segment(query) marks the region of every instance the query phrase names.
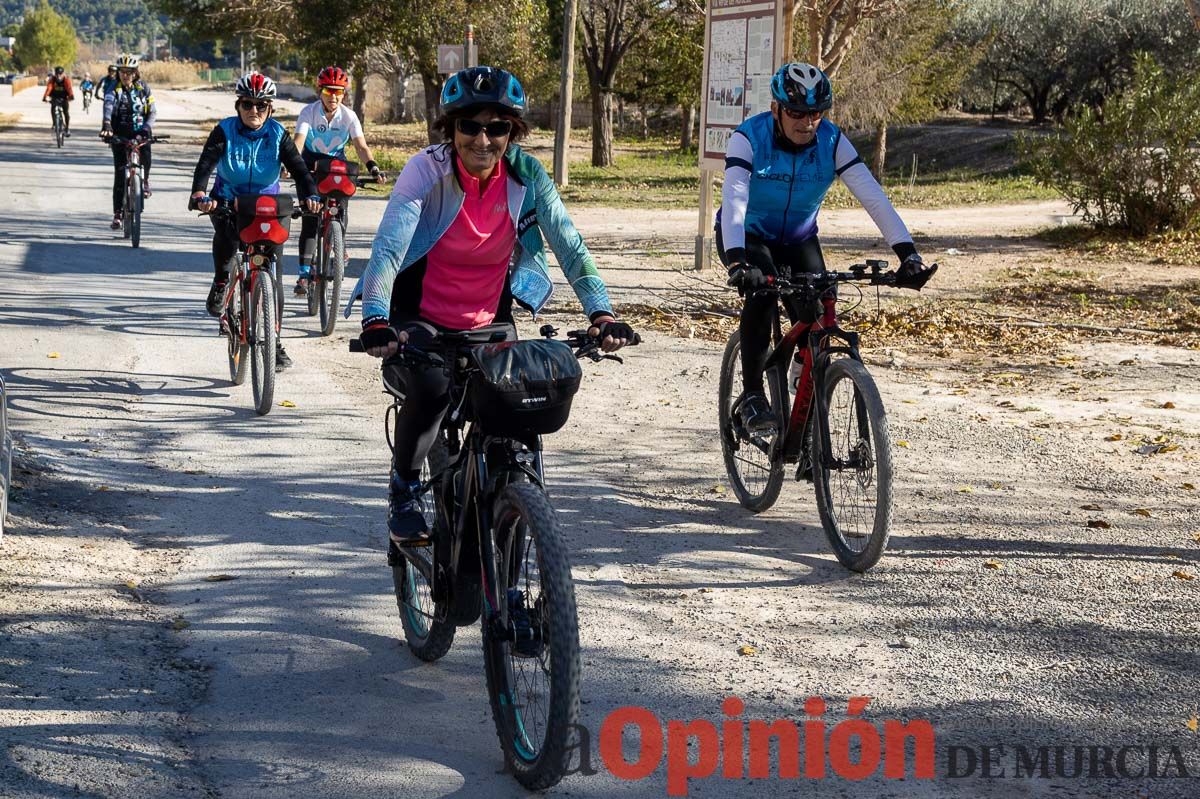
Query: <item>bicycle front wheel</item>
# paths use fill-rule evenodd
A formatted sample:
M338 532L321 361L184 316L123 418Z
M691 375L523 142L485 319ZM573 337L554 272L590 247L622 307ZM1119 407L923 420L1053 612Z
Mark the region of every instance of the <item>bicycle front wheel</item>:
M133 248L140 247L141 220L143 201L142 177L139 169L128 179L128 188L126 201L129 215L129 236Z
M255 409L258 415L265 415L270 412L272 406L275 375L277 339L275 323L275 294L272 276L267 269L253 271L253 287L250 300L249 314L251 367Z
M487 682L494 721L507 763L518 781L529 790L543 790L558 783L566 771L580 708L579 684L581 671L576 603L567 551L549 501L540 487L529 483L514 483L503 488L496 502L493 516L497 550L497 613L484 614L483 637Z
M435 602L432 591L432 575L435 568L435 547L443 544L435 533L435 542L433 546L411 548L407 555L421 559L418 565L398 552L391 552L393 580L399 613L408 646L415 656L426 662L438 660L448 652L453 642L457 626L447 618L444 603ZM421 479L423 483L444 472L449 462L447 444L444 434L439 433L423 465ZM436 482L421 499L422 512L430 529L437 531L438 515L437 504L441 486Z
M763 375L772 408L781 425L767 434L751 436L742 428L737 411L742 389L742 371L740 345L740 332L735 331L729 339L723 357L719 384L718 407L718 423L727 474L740 504L754 512L760 512L771 507L778 498L784 477L784 464L776 451L783 421L786 417L788 392L776 369L770 369Z
M825 407L824 414L818 414L818 427L812 438L812 454L818 511L824 530L839 561L851 571L864 572L877 563L886 547L893 512L892 461L886 414L878 389L864 365L858 361L847 358L834 361L826 369L821 389ZM826 437L829 443L829 452L824 451Z
M317 249L317 262L310 273L310 279L306 291L307 315L312 316L317 315L320 302L319 293L325 269L324 236L318 235L315 245Z
M335 329L338 304L340 300L340 290L344 273L344 232L340 223L335 220L330 223L327 241L322 258L322 269L318 279L321 332L323 336L330 336Z

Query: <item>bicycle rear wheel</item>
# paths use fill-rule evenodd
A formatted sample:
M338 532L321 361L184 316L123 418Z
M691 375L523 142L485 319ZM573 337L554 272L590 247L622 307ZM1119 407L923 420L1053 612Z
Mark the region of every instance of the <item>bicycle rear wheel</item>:
M749 436L742 427L738 415L738 403L741 398L742 374L740 344L740 332L735 331L729 339L723 357L719 383L718 418L722 447L727 474L740 504L754 512L760 512L771 507L778 498L784 478L784 463L776 451L782 425L787 417L788 392L777 369L769 369L763 376L772 408L781 426L766 435Z
M322 267L318 278L321 331L323 336L330 336L335 329L338 304L340 300L340 290L344 273L344 232L341 223L335 220L330 223L326 245L322 254Z
M252 380L255 408L257 415L265 415L271 411L275 378L277 336L276 335L275 295L272 275L267 269L252 271L252 288L249 310L250 333L249 337Z
M64 135L65 125L61 109L56 107L54 115L54 136L58 148L62 148L64 144Z
M818 426L812 438L812 453L818 510L823 528L839 561L851 571L864 572L878 562L887 544L893 511L892 462L886 415L881 397L871 376L861 362L846 358L834 361L826 368L822 387L825 411L817 417ZM827 432L831 451L823 452Z
M242 322L245 312L242 299L243 293L240 286L234 285L233 294L225 314L227 342L227 352L229 365L230 379L233 385L242 385L246 377L248 365L248 344L242 341L241 336Z
M498 618L486 613L482 626L487 682L494 721L507 763L522 786L539 791L559 783L567 767L580 708L579 684L581 671L576 603L567 552L550 503L541 487L528 483L511 483L502 490L496 502L493 517L497 548Z
M421 660L431 662L441 658L450 650L457 626L447 618L444 603L435 602L432 592L432 577L435 566L435 547L441 545L435 532L434 546L409 548L408 556L421 559L417 566L388 543L398 610L409 649ZM444 472L449 460L446 439L440 432L423 465L421 479L423 483ZM441 486L436 482L421 499L423 515L431 530L436 530L438 515L437 505Z
M310 277L306 292L307 312L309 316L317 315L320 303L319 291L322 284L322 275L325 271L324 256L324 244L323 237L318 234L315 244L318 262L311 270Z

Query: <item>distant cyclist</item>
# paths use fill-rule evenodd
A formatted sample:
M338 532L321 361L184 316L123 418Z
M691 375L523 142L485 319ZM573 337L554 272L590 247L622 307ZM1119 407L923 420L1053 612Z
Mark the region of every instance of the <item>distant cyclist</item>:
M778 424L764 393L763 373L770 342L770 319L775 296L753 295L777 277L787 278L794 272L823 272L825 265L818 238L817 216L825 196L835 179L839 176L869 214L901 262L896 286L920 290L936 268L925 264L917 252L907 228L847 137L825 116L833 100L831 84L823 70L802 62L782 65L771 80L771 108L744 121L731 136L726 153L724 186L716 233L719 255L729 271L729 282L746 295L740 321L743 394L740 409L743 425L752 432L771 430ZM792 321L811 321L811 310L784 301Z
M94 95L95 85L90 77L90 72L85 71L83 80L80 85L83 101L85 112L91 102Z
M236 114L223 120L210 132L194 172L191 197L201 211L208 213L217 208L218 200L233 201L240 195L278 194L281 165L291 174L307 210L315 213L321 206L316 184L283 126L271 117L278 88L273 80L257 72L242 75L236 86ZM214 229L212 244L214 278L205 303L209 314L219 318L229 273L239 251L239 235L234 221L213 215L210 220ZM277 348L276 370L281 370L293 364L280 342ZM210 177L215 169L216 178L211 191L207 190ZM276 248L276 259L280 256L280 248Z
M107 69L107 75L99 80L96 90L96 98L102 103L106 100L107 96L113 92L119 83L116 64L110 64Z
M346 145L352 142L359 158L377 182L383 182L384 178L368 147L360 122L353 110L343 103L350 76L338 66L327 66L318 73L317 84L320 94L319 100L306 106L298 116L294 141L309 169L313 169L317 161L326 158L344 159ZM306 296L316 256L315 241L318 221L316 217L307 216L303 218L300 239L299 275L294 292L296 296ZM342 204L344 209L348 201L343 199Z
M151 137L156 117L155 99L149 87L140 79L138 55L122 54L117 59L118 84L105 98L101 135L107 139L115 135L128 139L139 137L147 139ZM111 143L114 166L113 206L114 214L111 227L115 231L121 228L121 214L125 191L125 168L127 161L127 151L123 144ZM147 144L140 148L140 156L144 174L143 187L144 197L149 198L152 194L149 178L151 166L151 146Z
M42 102L51 102L51 123L53 127L54 107L61 107L64 116L65 136L70 138L70 120L69 103L75 99L70 78L66 75L63 66L57 66L48 79Z

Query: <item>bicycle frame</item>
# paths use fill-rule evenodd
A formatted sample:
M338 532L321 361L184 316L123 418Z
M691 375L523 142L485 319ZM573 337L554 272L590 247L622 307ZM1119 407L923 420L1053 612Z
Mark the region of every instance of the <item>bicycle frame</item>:
M228 281L223 301L222 323L226 324L228 308L235 291L241 291L243 312L239 324L238 334L240 343L251 345L249 327L250 322L248 313L255 284L266 274L270 280L274 261L269 246L250 244L241 252L237 269ZM277 333L280 329L280 319L277 313L273 322Z
M796 348L800 348L801 371L794 397L785 434L777 444L786 463L799 462L804 445L804 432L814 409L818 418L825 400L815 389L831 358L838 352L861 362L858 333L844 330L838 325L836 309L837 297L835 289L831 287L821 297L822 311L819 317L811 323L799 322L793 325L786 334L782 333L778 302L774 304L772 334L775 344L766 361L765 371L775 368L786 374ZM828 445L828 430L820 430L824 443ZM831 346L830 339L840 339L845 345ZM822 451L829 452L829 447L825 446Z

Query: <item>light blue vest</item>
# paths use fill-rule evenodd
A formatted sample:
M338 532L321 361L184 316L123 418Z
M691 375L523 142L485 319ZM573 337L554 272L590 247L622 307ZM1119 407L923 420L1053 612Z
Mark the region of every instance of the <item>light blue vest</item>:
M816 217L825 196L836 177L835 154L841 131L825 118L818 124L814 143L794 151L777 146L774 130L774 120L770 112L763 112L744 121L736 130L749 138L754 155L750 176L748 205L745 220L745 230L769 242L787 244L795 244L813 237L817 233Z
M219 122L226 136L226 150L217 167L217 177L211 196L232 200L241 194L277 194L279 190L280 156L280 143L286 132L283 126L274 119L270 119L257 131L249 131L235 115Z

